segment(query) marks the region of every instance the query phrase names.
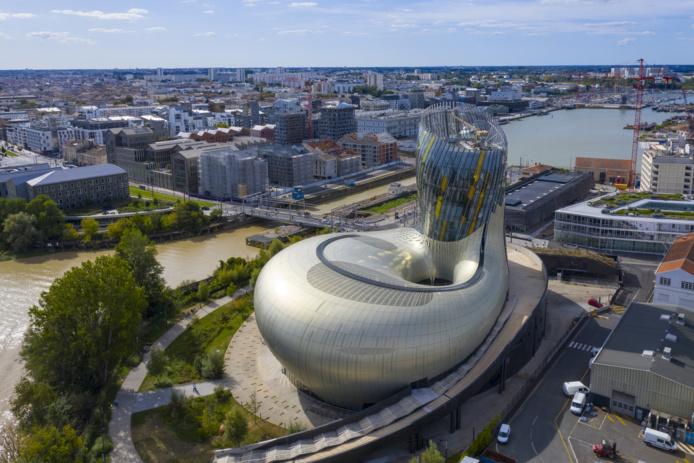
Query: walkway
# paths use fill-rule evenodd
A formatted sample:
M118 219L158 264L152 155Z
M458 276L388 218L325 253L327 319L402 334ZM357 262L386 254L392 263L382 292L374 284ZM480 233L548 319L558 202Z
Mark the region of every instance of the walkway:
M142 361L137 367L133 368L125 378L117 395L118 407L114 408L109 425L109 436L113 443L114 448L111 454L111 461L122 463L143 463L133 444L131 433L131 414L163 406L169 403L172 388L183 392L187 395L196 395L193 391L193 385L186 385L140 393L138 391L147 374L146 364L150 357L151 348L143 357ZM191 322L192 318L185 318L169 330L151 346L157 348L165 349L183 332ZM210 303L196 312L201 319L220 307L245 294L251 290L248 286L236 292L233 297L226 296ZM226 381L224 379L197 383L198 396L204 396L212 394L215 386Z

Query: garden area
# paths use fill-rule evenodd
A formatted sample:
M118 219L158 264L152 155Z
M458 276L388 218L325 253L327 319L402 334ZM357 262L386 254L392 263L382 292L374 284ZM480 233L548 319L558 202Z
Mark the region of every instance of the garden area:
M414 193L384 203L380 205L369 208L360 212L371 214L382 214L390 210L402 205L418 199L418 193Z
M183 196L176 196L155 191L147 190L131 185L130 184L129 189L131 197L137 197L140 199L147 197L152 199L153 201L157 200L163 202L174 203L183 199ZM207 201L187 199L187 201L191 201L196 203L200 206L213 207L219 204Z
M614 195L591 202L589 204L594 207L599 207L611 209L620 207L647 198L663 200L683 200L684 196L680 194L653 194L649 192L621 192Z

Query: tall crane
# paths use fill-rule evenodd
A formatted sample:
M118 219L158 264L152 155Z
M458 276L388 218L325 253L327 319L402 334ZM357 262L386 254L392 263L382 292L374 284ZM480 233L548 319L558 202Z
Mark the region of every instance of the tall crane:
M684 103L685 109L687 117L686 116L688 130L688 134L687 138L694 138L694 118L692 117L692 113L691 108L688 103L686 95L686 91L682 88L682 92Z
M312 85L312 81L310 78L308 81L308 102L307 125L307 133L308 139L312 139L312 115L313 111L312 96L313 90Z
M636 168L638 153L638 145L641 126L641 112L643 100L643 96L644 84L646 79L653 79L653 77L646 77L644 72L643 59L639 59L640 66L639 71L639 76L635 85L636 91L635 118L632 145L632 153L630 175L628 188L631 192L635 189L636 173Z

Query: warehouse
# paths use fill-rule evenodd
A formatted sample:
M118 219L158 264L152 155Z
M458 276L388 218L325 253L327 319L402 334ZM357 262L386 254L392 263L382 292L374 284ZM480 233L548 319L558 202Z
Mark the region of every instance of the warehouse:
M590 387L593 403L598 406L608 406L613 412L617 412L640 421L648 416L648 412L657 410L659 414L667 414L689 419L694 412L694 329L693 320L694 312L673 306L632 302L611 333L593 362Z
M521 181L507 188L505 202L506 226L510 231L531 232L551 221L556 210L586 196L594 185L593 175L550 170L546 170L527 179Z

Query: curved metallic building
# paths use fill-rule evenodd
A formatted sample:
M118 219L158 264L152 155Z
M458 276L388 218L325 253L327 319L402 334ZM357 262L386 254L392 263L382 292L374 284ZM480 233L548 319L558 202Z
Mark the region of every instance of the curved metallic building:
M436 106L426 111L419 128L417 171L421 217L420 229L404 228L366 233L324 235L299 242L276 255L262 270L255 288L256 321L268 346L293 379L325 401L340 406L357 409L379 401L417 381L425 381L445 373L464 361L487 336L505 301L509 283L504 234L504 174L506 162L506 140L502 130L486 114L471 106Z

